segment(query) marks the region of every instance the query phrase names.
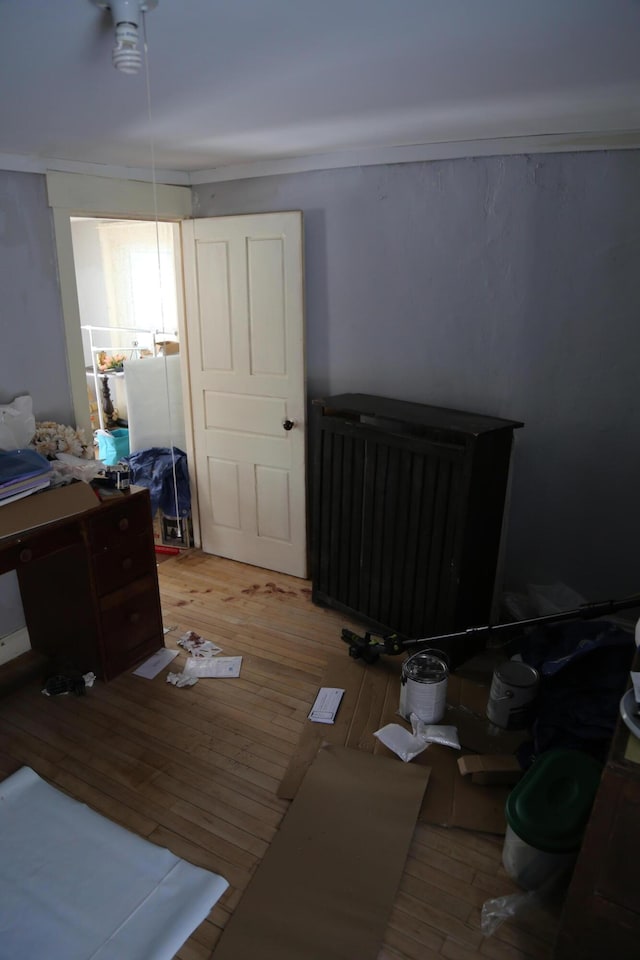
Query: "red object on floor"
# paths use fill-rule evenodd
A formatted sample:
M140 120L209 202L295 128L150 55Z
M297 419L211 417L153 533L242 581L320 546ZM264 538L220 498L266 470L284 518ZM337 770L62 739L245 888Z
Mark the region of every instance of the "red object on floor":
M176 555L180 553L179 548L158 545L154 545L155 552L162 554Z

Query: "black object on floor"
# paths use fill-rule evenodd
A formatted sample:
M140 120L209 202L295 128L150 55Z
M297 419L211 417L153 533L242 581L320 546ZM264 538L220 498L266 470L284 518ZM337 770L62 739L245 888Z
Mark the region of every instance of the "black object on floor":
M85 694L86 684L82 675L71 675L57 674L48 678L45 683L44 692L51 696L70 693L80 696Z

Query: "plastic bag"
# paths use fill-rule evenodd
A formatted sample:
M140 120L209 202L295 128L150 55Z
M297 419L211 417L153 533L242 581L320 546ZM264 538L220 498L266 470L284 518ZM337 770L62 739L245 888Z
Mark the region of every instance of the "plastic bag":
M572 870L564 866L551 876L537 889L513 894L489 900L483 904L481 912L481 931L484 936L491 936L503 922L512 918L525 916L527 922L540 929L549 928L553 931L557 928Z
M460 750L461 747L456 726L428 724L424 723L417 715L412 713L410 717L414 737L421 739L428 743L436 743L456 749Z
M374 736L397 755L405 762L408 762L428 748L428 743L422 739L414 736L403 727L397 724L389 724L374 733Z
M101 461L93 459L87 459L68 454L61 452L57 452L55 460L50 461L51 468L60 478L68 478L81 480L88 483L104 471L104 466Z
M28 395L16 397L10 404L0 406L0 450L14 450L27 447L33 440L36 428L32 407L32 398Z
M587 602L583 596L572 588L561 582L557 582L550 584L527 584L527 590L528 596L538 616L552 615L577 608L583 605Z
M537 899L536 891L529 891L524 893L518 893L488 900L483 904L481 912L481 931L484 936L491 936L503 922L525 911L533 906Z

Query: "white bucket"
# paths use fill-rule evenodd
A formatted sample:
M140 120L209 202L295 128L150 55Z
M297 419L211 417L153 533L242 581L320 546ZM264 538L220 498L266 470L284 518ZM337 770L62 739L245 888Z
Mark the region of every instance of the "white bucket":
M423 650L413 655L404 662L402 670L399 712L407 721L412 713L425 723L434 724L439 723L445 713L447 685L449 670L446 660L440 651Z
M504 729L515 729L526 727L530 718L538 687L539 675L537 670L521 661L509 660L495 668L491 685L487 707L487 716L492 723Z
M502 855L503 866L510 877L526 890L535 890L548 880L562 873L573 865L577 857L577 851L565 853L549 853L536 848L522 840L507 823Z

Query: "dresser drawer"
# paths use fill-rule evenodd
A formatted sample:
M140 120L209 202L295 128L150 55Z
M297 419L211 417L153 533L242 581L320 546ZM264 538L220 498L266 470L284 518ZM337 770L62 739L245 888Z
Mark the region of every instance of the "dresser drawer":
M100 617L105 655L114 655L131 651L148 639L158 638L158 646L162 645L163 634L157 582L154 576L147 576L120 590L101 598L100 603Z
M149 533L135 536L123 537L122 541L93 555L93 561L97 593L101 596L111 593L154 571L156 562Z
M163 638L157 636L153 636L145 639L136 645L125 650L109 650L103 658L103 680L108 681L128 670L132 670L140 663L154 654L164 646Z
M77 544L83 544L82 527L80 522L72 522L65 525L59 525L40 533L34 533L20 538L13 542L10 549L10 558L15 569L19 571L21 567Z
M148 494L130 494L106 505L89 520L89 528L92 552L96 553L113 548L124 543L132 537L136 537L152 530L152 519Z

